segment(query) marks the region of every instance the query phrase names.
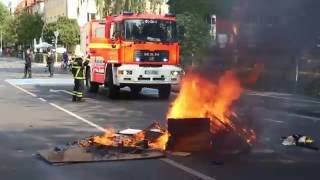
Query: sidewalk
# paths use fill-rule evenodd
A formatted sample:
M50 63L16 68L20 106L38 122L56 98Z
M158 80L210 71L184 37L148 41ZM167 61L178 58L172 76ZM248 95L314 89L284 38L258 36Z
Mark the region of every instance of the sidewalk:
M3 60L7 63L9 63L13 65L19 65L24 64L24 60L20 58L12 57L1 57L0 55L0 61L4 61ZM45 63L32 62L32 66L35 67L45 67L48 65ZM61 64L61 62L58 62L54 64L55 69L56 67L60 68ZM12 64L13 63L15 64Z
M23 59L12 57L0 57L0 73L5 74L11 78L18 78L23 76L24 70L24 66L25 62ZM39 78L48 77L48 71L47 64L33 62L32 65L32 73L34 78ZM54 64L55 69L54 71L55 77L64 78L64 77L68 77L72 74L68 71L63 70L59 67L61 67L61 63L60 62Z

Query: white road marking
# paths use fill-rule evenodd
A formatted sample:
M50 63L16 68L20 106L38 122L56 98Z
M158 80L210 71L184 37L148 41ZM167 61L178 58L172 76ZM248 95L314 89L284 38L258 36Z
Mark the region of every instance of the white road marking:
M72 85L74 80L73 79L69 79L51 78L43 78L39 79L34 78L30 79L6 79L5 81L11 84L18 85Z
M266 118L263 120L277 123L286 123L283 121L275 120L270 118Z
M9 83L11 84L11 85L20 90L33 97L37 97L37 95L26 90L14 84Z
M44 102L48 101L42 98L37 98L40 100Z
M247 95L256 96L266 97L275 99L279 99L291 101L295 101L305 103L313 103L320 104L320 101L308 100L297 99L285 97L278 96L266 94L259 93L253 92L248 92Z
M208 176L202 173L192 169L179 163L174 161L170 159L165 158L160 160L183 171L190 174L203 180L216 180L215 178L211 177ZM105 133L106 129L76 114L53 103L48 103L52 106L78 119L87 124ZM28 94L34 97L38 97L36 95L16 85L12 84L11 85Z
M204 174L194 170L181 164L174 161L170 159L166 158L162 159L160 159L160 160L177 168L193 175L203 180L216 180L215 178L211 177L208 176Z
M76 114L61 107L53 103L49 103L49 104L62 111L82 121L93 127L94 127L99 130L103 132L107 131L106 130L106 129L88 120L85 120L87 119L81 117Z
M287 115L294 117L302 118L311 120L315 122L318 121L320 121L320 118L310 116L295 114L297 113L287 113Z
M69 95L73 95L73 93L69 91L65 90L62 90L50 89L49 92L56 93L61 92L65 93Z

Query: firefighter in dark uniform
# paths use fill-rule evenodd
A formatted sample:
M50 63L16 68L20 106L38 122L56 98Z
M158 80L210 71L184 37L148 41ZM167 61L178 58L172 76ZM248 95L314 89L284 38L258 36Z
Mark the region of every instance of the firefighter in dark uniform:
M81 56L75 56L72 65L72 72L74 79L74 85L72 101L75 102L83 102L84 83L85 77L85 69L89 62L89 60L88 58L84 58Z

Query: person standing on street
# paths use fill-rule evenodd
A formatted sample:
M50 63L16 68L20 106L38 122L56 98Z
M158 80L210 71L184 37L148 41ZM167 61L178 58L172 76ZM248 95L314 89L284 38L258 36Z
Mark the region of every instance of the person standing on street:
M81 53L75 53L74 61L72 65L72 72L74 79L74 86L72 100L74 102L83 102L84 81L85 79L85 69L89 62L89 60L82 57Z
M25 77L26 79L28 74L28 78L32 78L31 65L32 67L32 54L30 49L28 48L25 53L25 62L24 75L24 79Z
M62 58L61 65L62 69L66 71L68 67L69 56L68 55L67 51L66 51L62 54Z
M50 49L52 50L48 49L48 56L47 61L48 69L50 74L49 77L53 77L54 73L54 68L55 54L52 49Z

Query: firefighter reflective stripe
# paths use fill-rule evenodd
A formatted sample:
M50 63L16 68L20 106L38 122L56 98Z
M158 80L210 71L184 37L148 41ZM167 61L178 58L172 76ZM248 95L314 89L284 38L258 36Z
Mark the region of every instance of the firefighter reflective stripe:
M78 75L79 77L79 73L81 69L81 66L77 67L75 67L76 70L75 79L79 78Z
M81 97L83 97L83 92L73 91L73 93L72 91L73 95L80 98Z
M84 73L83 75L84 71L82 70L82 66L73 66L73 67L76 71L74 75L74 78L77 79L86 79L84 77ZM80 73L81 70L82 73Z
M118 49L120 48L120 44L115 44L99 43L90 43L88 47L90 48L105 49Z

